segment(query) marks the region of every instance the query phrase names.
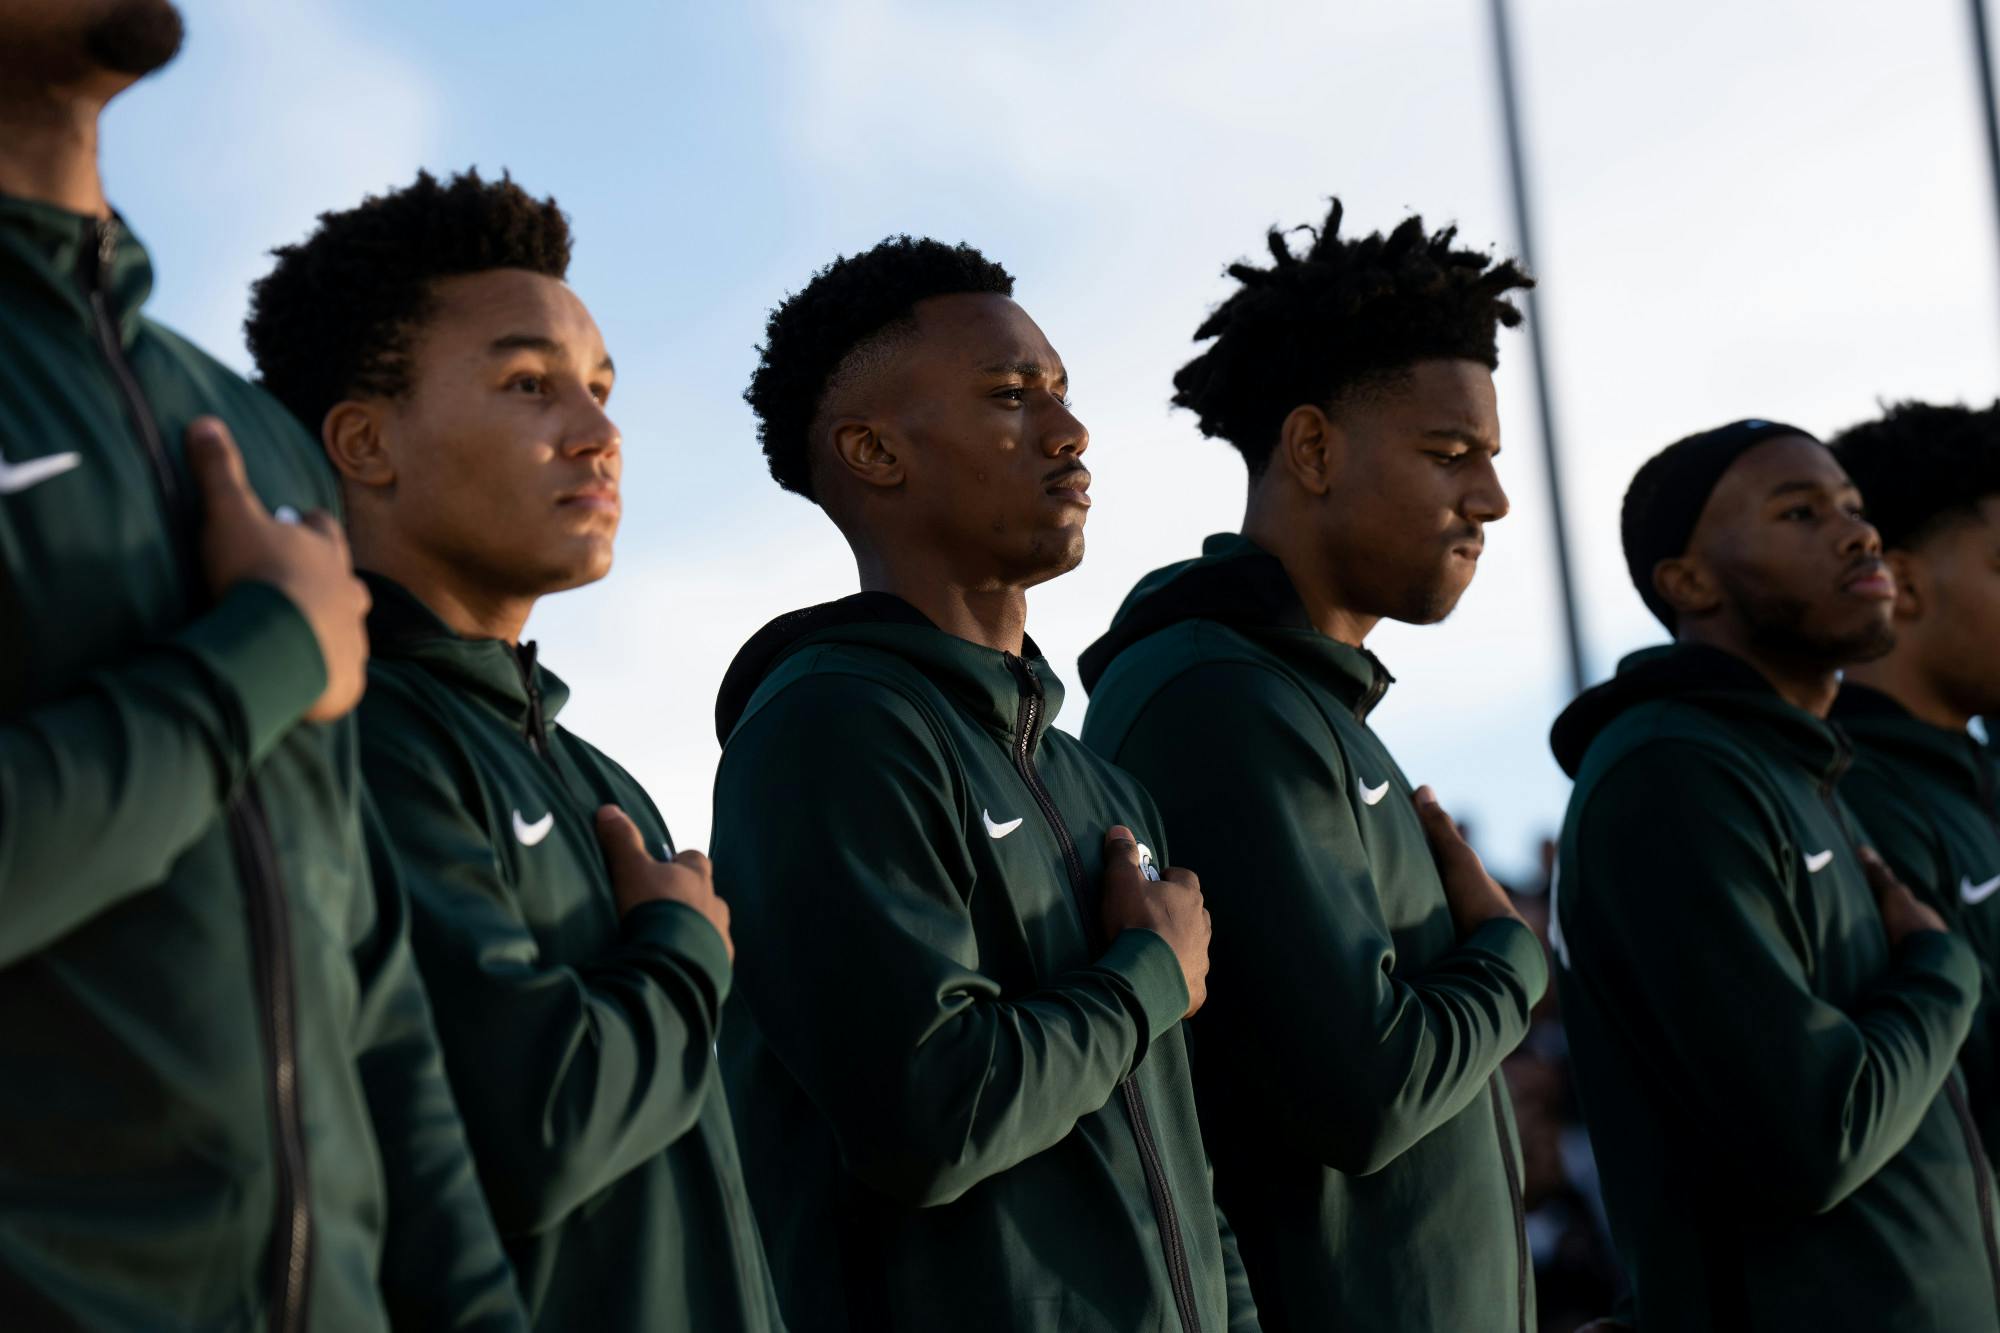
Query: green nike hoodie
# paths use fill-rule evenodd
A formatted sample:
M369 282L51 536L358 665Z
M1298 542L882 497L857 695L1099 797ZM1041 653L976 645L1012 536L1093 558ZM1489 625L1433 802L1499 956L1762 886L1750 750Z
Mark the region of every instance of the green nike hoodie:
M620 767L556 723L568 688L538 662L534 645L458 637L404 587L371 573L371 676L360 714L362 763L413 904L413 940L482 1180L537 1329L779 1333L782 1327L747 1197L713 1047L732 971L722 936L695 910L679 903L647 903L620 917L593 819L600 805L617 804L634 820L657 857L672 857L672 839L648 796Z
M721 1048L751 1188L788 1321L797 1333L1247 1333L1257 1321L1214 1212L1179 1021L1189 1000L1176 955L1157 933L1131 929L1104 943L1098 923L1103 834L1122 822L1165 864L1168 847L1151 802L1137 784L1052 727L1063 689L1033 647L1018 658L945 634L899 598L864 593L776 620L748 643L725 677L716 714L725 747L717 780L713 842L719 889L731 904L740 961Z
M1972 1108L1990 1158L2000 1143L2000 1034L1995 1031L1995 1007L2000 1004L2000 768L1992 751L1965 731L1953 732L1918 720L1889 695L1849 682L1838 695L1832 716L1856 745L1856 761L1840 786L1875 848L1902 880L1934 906L1973 949L1981 968L1981 1003L1959 1058Z
M0 1323L21 1328L356 1330L523 1327L518 1299L476 1181L408 944L406 908L392 881L371 875L353 723L300 725L326 681L317 643L302 613L272 586L246 582L213 601L192 555L199 513L180 443L193 416L218 413L240 441L251 484L271 507L334 508L337 488L317 446L274 401L141 313L152 268L127 227L27 201L0 199L0 731L0 1012L10 1016L0 1047Z
M1555 756L1576 781L1561 838L1552 937L1573 1063L1615 1241L1632 1283L1637 1326L1649 1333L1963 1333L2000 1328L1993 1183L1952 1064L1972 1019L1980 976L1971 948L1955 934L1917 931L1892 950L1855 848L1862 834L1837 787L1851 752L1840 730L1784 701L1747 662L1712 648L1681 644L1628 656L1613 680L1580 696L1554 724Z
M1266 1330L1381 1329L1534 1333L1534 1298L1521 1199L1520 1153L1499 1064L1526 1034L1529 1011L1548 983L1543 948L1523 923L1502 919L1458 940L1408 781L1366 720L1392 679L1371 653L1330 640L1311 624L1280 561L1246 538L1230 533L1207 539L1201 556L1146 576L1081 663L1092 696L1083 741L1139 778L1158 801L1179 856L1201 873L1214 925L1210 1002L1192 1022L1196 1082L1220 1206L1230 1219Z

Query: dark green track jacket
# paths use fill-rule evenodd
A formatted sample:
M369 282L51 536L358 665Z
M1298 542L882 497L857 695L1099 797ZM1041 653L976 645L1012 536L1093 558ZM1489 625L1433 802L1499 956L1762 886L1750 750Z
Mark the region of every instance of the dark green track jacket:
M776 620L738 655L718 700L718 732L727 740L717 782L714 841L719 886L733 909L740 968L721 1051L749 1177L787 1319L795 1333L1245 1333L1256 1320L1215 1218L1179 1020L1189 1000L1177 959L1160 935L1137 929L1101 943L1098 896L1104 831L1123 822L1165 862L1166 844L1152 803L1136 783L1051 726L1063 689L1037 654L1014 658L941 632L899 598L863 594Z
M649 797L620 767L555 723L569 691L536 661L534 645L459 638L400 585L372 574L370 686L361 710L362 760L413 904L413 936L480 1173L537 1328L556 1330L699 1330L703 1333L775 1333L782 1328L747 1198L713 1048L731 970L722 936L694 909L675 903L645 903L620 919L593 818L601 804L620 805L662 860L672 855L670 836Z
M1142 780L1159 802L1180 858L1201 873L1215 927L1210 1002L1192 1023L1196 1082L1220 1204L1232 1223L1266 1330L1378 1329L1534 1333L1534 1303L1520 1197L1519 1151L1499 1064L1526 1034L1529 1010L1548 984L1542 946L1519 921L1490 922L1459 942L1406 778L1365 720L1391 680L1372 654L1330 640L1311 625L1280 562L1242 536L1210 537L1201 556L1144 578L1082 664L1092 698L1083 740Z
M1576 782L1561 840L1553 931L1563 1009L1615 1240L1632 1281L1638 1327L1648 1333L1986 1333L2000 1328L1991 1177L1952 1065L1972 1018L1980 979L1972 950L1954 934L1916 932L1892 952L1854 846L1861 835L1836 786L1849 758L1839 729L1785 702L1748 663L1712 648L1674 645L1629 656L1612 681L1585 693L1555 723L1554 753Z
M1886 694L1850 682L1837 699L1833 717L1856 745L1856 762L1840 786L1876 849L1904 881L1933 905L1972 947L1981 967L1981 1004L1959 1058L1970 1100L1989 1158L2000 1145L2000 1032L1996 1032L1995 1006L2000 1005L2000 794L2000 767L1991 751L1965 731L1951 732L1919 720Z
M10 1328L263 1329L302 1311L322 1333L398 1325L426 1329L521 1327L521 1312L471 1165L412 958L402 897L369 869L353 723L299 724L326 681L316 641L300 611L270 585L242 584L212 604L189 554L197 508L180 446L194 415L219 413L240 440L251 482L267 504L333 508L337 491L316 445L275 402L139 312L152 283L148 258L123 225L0 198L0 788L0 1324Z

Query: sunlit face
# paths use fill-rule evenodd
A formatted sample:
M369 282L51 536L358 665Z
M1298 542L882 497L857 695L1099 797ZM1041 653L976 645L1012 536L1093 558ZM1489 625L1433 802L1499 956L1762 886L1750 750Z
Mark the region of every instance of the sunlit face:
M596 323L564 282L525 270L503 269L444 279L433 284L434 310L413 339L409 392L382 405L383 452L394 475L389 486L369 488L381 522L394 527L398 539L485 597L535 597L595 581L609 572L620 515L621 439L607 412L614 371Z
M2000 495L1981 498L1972 514L1951 520L1908 550L1894 551L1889 557L1898 574L1897 651L1913 654L1940 697L1961 714L2000 718Z
M8 82L40 87L69 85L96 78L113 90L168 63L178 51L183 35L181 16L169 0L0 0L0 72Z
M1485 525L1505 517L1510 505L1494 466L1500 447L1494 386L1488 368L1472 360L1436 359L1419 362L1379 392L1360 395L1330 415L1336 438L1329 448L1331 474L1327 502L1315 510L1318 544L1347 605L1370 614L1417 624L1437 622L1449 614L1472 581L1483 546Z
M1882 656L1894 643L1891 619L1895 583L1880 556L1880 538L1863 516L1862 497L1828 449L1810 438L1788 434L1752 446L1728 468L1707 501L1684 559L1705 573L1714 605L1695 609L1695 614L1724 614L1738 620L1754 645L1788 659L1832 669Z
M1068 571L1082 561L1090 475L1081 462L1090 434L1068 407L1068 371L1042 331L1014 300L993 294L957 294L926 299L914 307L914 327L869 393L882 446L901 466L893 519L902 536L937 556L970 582L1029 586Z

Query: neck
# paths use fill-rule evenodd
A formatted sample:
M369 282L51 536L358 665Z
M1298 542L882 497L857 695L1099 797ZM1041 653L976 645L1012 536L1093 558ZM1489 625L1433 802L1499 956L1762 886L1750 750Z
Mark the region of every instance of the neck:
M101 218L111 216L98 171L98 121L105 98L72 88L16 87L0 92L0 194L50 204L80 214Z
M1338 572L1328 568L1312 547L1312 527L1303 514L1280 514L1278 504L1261 502L1258 484L1253 481L1242 529L1243 535L1276 557L1283 566L1312 624L1325 636L1358 649L1382 617L1352 607L1339 585Z
M1879 691L1895 700L1919 720L1943 729L1960 732L1966 729L1972 715L1953 706L1924 673L1914 653L1899 650L1873 662L1851 667L1845 673L1849 680Z
M537 599L470 586L463 577L463 566L439 560L392 542L371 539L366 526L359 523L351 527L354 567L389 578L408 590L460 637L517 643Z
M1703 643L1729 653L1747 662L1757 670L1784 700L1822 720L1828 716L1840 682L1839 669L1818 663L1805 663L1757 649L1732 635L1713 631L1705 621L1684 628L1679 637L1682 642Z
M935 563L918 561L919 569L874 553L856 550L856 559L862 590L893 594L914 606L945 632L988 648L1019 656L1024 649L1026 609L1025 586L963 583L937 571Z

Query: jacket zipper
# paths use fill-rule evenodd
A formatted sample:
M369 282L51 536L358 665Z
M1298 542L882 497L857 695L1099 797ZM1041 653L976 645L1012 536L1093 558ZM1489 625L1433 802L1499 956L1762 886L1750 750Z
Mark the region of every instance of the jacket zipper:
M235 858L246 885L246 910L252 947L253 983L260 997L260 1027L269 1064L266 1088L278 1158L272 1256L270 1323L275 1333L303 1333L313 1244L304 1135L300 1107L295 998L287 907L274 846L254 779L246 777L241 790L228 801L226 821ZM183 486L168 457L158 426L124 353L118 328L105 296L102 283L116 256L116 225L108 219L95 222L86 234L82 281L96 344L123 398L128 419L146 453L181 568L190 588L202 587L194 546L196 526Z
M527 698L527 710L523 725L525 738L531 749L546 762L554 763L547 738L543 702L535 675L537 647L533 641L516 645L514 656Z
M1532 1280L1530 1252L1526 1226L1523 1189L1515 1156L1514 1147L1507 1130L1502 1089L1497 1079L1489 1082L1489 1092L1514 1219L1517 1245L1517 1320L1520 1333L1530 1333L1528 1322L1529 1289Z
M1177 1212L1143 1096L1134 1075L1123 1080L1119 1089L1132 1125L1162 1242L1176 1306L1184 1333L1202 1333L1188 1259ZM1096 934L1090 909L1092 901L1073 839L1040 776L1031 752L1045 697L1033 667L1017 655L1006 654L1006 661L1017 682L1021 700L1013 752L1015 766L1057 839L1087 936Z

